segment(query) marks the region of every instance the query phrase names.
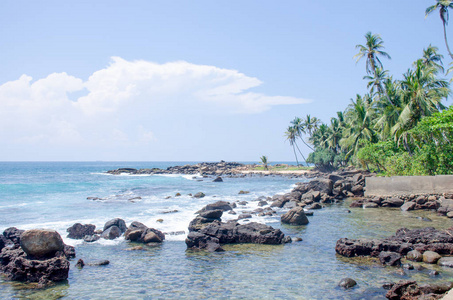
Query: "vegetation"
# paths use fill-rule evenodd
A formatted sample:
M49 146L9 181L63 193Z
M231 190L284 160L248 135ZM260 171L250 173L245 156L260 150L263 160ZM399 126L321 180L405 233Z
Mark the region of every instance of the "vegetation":
M264 156L264 155L260 157L260 159L264 169L267 170L268 170L268 161L267 156Z
M448 109L443 103L451 93L448 82L444 78L443 56L439 52L438 48L431 45L424 49L420 56L400 79L394 79L384 67L381 58L390 59L390 55L384 51L383 40L379 35L368 32L365 36L365 44L356 46L358 53L354 56L358 62L365 58L366 74L364 78L368 91L365 95L356 95L344 112L337 112L337 116L331 119L329 124L322 123L316 118L307 115L305 120L295 117L285 134L293 149L297 160L296 148L302 157L304 156L297 145L298 139L312 150L306 161L313 164L320 169L329 170L348 165L355 165L388 175L420 175L453 174L453 106ZM444 36L448 51L451 56L446 37L446 26L448 22L448 9L453 7L452 1L437 0L436 4L427 8L426 15L439 8L444 28Z

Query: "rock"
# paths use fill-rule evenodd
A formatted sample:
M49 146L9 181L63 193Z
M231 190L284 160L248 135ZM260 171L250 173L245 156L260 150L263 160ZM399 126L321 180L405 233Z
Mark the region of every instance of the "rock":
M21 248L11 249L5 249L0 254L0 270L5 276L9 280L27 282L38 282L40 287L44 287L51 284L53 282L65 281L68 277L70 264L66 257L60 256L44 259L31 259L27 258L26 254Z
M175 194L175 197L180 197L181 196L181 192L180 194L179 192Z
M406 281L402 280L392 286L390 290L386 293L386 298L391 300L410 299L418 299L415 297L420 296L421 293L417 284L415 281Z
M220 176L218 177L213 180L213 182L223 182L223 180Z
M205 197L205 194L203 192L199 192L197 193L192 197L197 198L201 198Z
M149 231L148 234L147 232L143 238L143 242L146 243L161 243L162 241L162 239L154 232L153 231Z
M441 257L437 262L438 265L441 266L453 268L453 257Z
M441 257L438 253L431 251L425 251L423 254L423 262L431 264L435 264Z
M413 265L409 263L406 263L402 265L402 267L403 269L412 270L414 269L414 266Z
M41 258L50 257L54 256L57 251L64 251L64 244L62 239L58 232L53 230L39 229L31 229L23 232L20 238L20 245L23 250L30 256L36 258Z
M362 208L363 206L364 201L363 199L359 199L354 201L350 204L350 206L348 207L355 208Z
M311 210L322 209L322 205L319 203L314 203L306 208L309 210Z
M446 216L449 218L453 218L453 211L451 211L447 213Z
M85 265L84 261L81 259L79 259L76 264L75 266L80 269L82 269Z
M318 191L324 193L328 194L326 195L330 195L332 194L333 186L333 181L329 179L319 178L318 179L314 179L309 182L307 186L308 191L309 190Z
M303 239L299 237L298 237L293 240L297 242L303 241Z
M92 224L87 224L83 225L80 223L76 223L70 227L65 230L69 233L67 236L68 238L75 239L82 239L87 235L93 235L95 230L96 226Z
M96 262L88 263L89 266L102 266L109 265L110 263L110 261L108 260L103 260Z
M135 251L144 250L146 249L142 246L135 246L130 248L124 249L127 251Z
M415 209L416 205L416 203L411 201L412 202L407 202L403 204L400 208L402 211L410 211Z
M16 247L19 247L20 245L20 240L21 234L26 230L22 230L15 228L17 227L10 227L6 229L5 229L3 233L3 235L6 239L11 241Z
M221 209L216 209L214 210L210 210L204 211L200 213L199 212L199 216L204 218L211 219L215 219L220 220L223 214L223 210Z
M399 253L387 251L381 251L379 255L379 259L381 263L381 264L389 266L397 266L401 265L401 256Z
M127 225L126 227L125 221L119 218L116 218L111 220L106 223L105 224L103 230L104 232L109 228L113 226L115 226L119 228L121 233L120 235L126 231L127 229Z
M423 256L420 252L416 250L412 250L407 253L406 258L411 261L421 262L423 260Z
M252 218L252 215L247 213L243 214L240 214L237 219L239 220L244 219Z
M186 239L186 244L188 249L200 249L207 250L211 252L216 251L223 251L220 244L243 243L272 244L283 244L285 241L285 235L279 230L263 224L252 222L242 225L234 221L231 221L226 223L215 221L200 230L190 232Z
M223 201L217 201L217 202L210 204L207 205L196 213L198 214L206 211L213 210L217 210L228 211L233 209L233 208L229 202Z
M241 190L238 194L241 194L239 195L244 194L249 194L250 192L249 191L245 191Z
M394 197L392 198L387 199L382 202L382 206L395 207L401 207L404 203L404 201L398 198Z
M101 238L100 235L96 234L92 235L88 235L83 238L84 241L88 243L94 242L100 239Z
M114 225L109 227L105 230L103 232L101 235L101 237L105 239L112 240L121 236L122 232L120 228Z
M350 278L343 278L339 283L338 285L343 288L347 289L351 288L357 284L356 281Z
M439 275L439 272L435 270L433 270L429 272L428 275L431 276L435 276Z
M258 206L260 206L260 207L268 205L268 202L264 200L262 200L258 202Z
M242 206L244 206L249 203L246 201L239 201L238 204Z
M283 215L281 217L281 222L284 223L292 225L305 225L309 223L309 222L306 216L303 208L299 207L295 207Z
M165 221L162 219L157 219L156 222L161 223Z
M361 185L356 185L351 188L351 192L355 195L363 195L363 186Z
M363 204L363 208L365 209L370 208L377 208L380 206L377 203L373 202L367 202Z

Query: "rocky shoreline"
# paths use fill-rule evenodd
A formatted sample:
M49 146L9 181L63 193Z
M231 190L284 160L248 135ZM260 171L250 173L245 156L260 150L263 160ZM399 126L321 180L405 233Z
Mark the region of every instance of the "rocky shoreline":
M410 195L394 197L364 197L366 178L375 175L365 171L350 169L344 169L336 172L326 173L312 171L295 175L313 179L307 182L301 182L289 193L256 199L259 208L251 212L239 214L236 219L223 222L222 217L224 213L235 215L235 208L245 204L240 200L233 202L218 201L207 205L198 211L188 226L188 234L185 242L188 250L198 250L212 252L224 251L222 246L227 244L248 243L280 245L293 241L280 230L267 225L254 222L245 222L254 214L259 216L278 215L275 209L284 209L285 213L279 214L281 223L295 226L310 225L307 216L313 215L313 211L349 198L355 199L350 206L370 209L399 208L404 211L419 209L430 210L438 214L453 217L453 195ZM75 258L75 248L58 242L62 238L49 230L31 230L25 231L14 228L7 228L0 237L0 271L10 280L30 282L38 282L40 286L47 286L57 282L67 280L69 268L68 259ZM438 230L428 227L421 229L410 230L405 228L399 229L394 236L382 240L354 239L342 238L338 240L335 249L337 254L346 257L366 256L378 259L383 266L398 268L417 268L417 262L434 263L446 267L453 267L453 239L453 227L447 230ZM127 226L123 219L115 218L106 223L102 229L96 230L95 225L77 223L67 229L69 239L82 239L87 244L102 239L115 239L121 236L127 241L132 243L130 250L144 249L137 244L159 244L165 242L165 233L136 221ZM221 162L171 167L165 170L159 169L138 169L123 168L106 172L113 175L125 174L180 174L201 175L205 177L214 177L216 182L222 182L221 176L241 177L250 171L250 166L236 163ZM416 281L405 281L386 284L387 299L438 299L453 286L451 285L419 286ZM27 246L27 239L32 240L32 244L57 244L42 252L30 251L33 247ZM345 277L339 285L344 288L353 288L355 280ZM81 269L86 265L82 258L75 265ZM110 263L105 260L100 263L91 263L91 265L104 265ZM274 175L289 176L293 175L275 173ZM204 197L200 192L193 197ZM295 241L303 241L299 238Z

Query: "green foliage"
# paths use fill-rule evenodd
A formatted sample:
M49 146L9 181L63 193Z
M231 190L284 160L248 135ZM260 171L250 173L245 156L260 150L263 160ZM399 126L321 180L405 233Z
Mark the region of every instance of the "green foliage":
M325 148L323 149L319 149L309 154L307 161L309 163L315 164L316 168L327 171L332 170L340 166L345 166L346 162L345 153L336 153L331 149Z
M264 168L264 169L268 170L268 160L267 156L264 156L264 155L260 157L261 162Z

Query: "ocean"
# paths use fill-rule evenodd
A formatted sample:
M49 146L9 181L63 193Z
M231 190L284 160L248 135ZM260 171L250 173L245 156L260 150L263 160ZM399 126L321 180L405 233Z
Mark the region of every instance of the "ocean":
M247 201L246 206L238 206L235 210L238 214L256 209L258 205L258 198L289 192L296 182L307 179L275 176L254 176L242 178L223 178L225 182L213 182L213 178L204 178L192 175L107 175L106 171L123 167L140 168L164 168L177 165L191 164L197 162L0 162L0 231L13 226L21 229L46 228L59 231L66 244L75 246L77 258L72 260L68 281L47 289L36 289L29 285L7 281L0 277L0 299L36 299L201 299L205 298L224 299L385 299L384 282L411 279L426 282L448 280L453 274L449 269L441 268L439 277L433 278L428 275L430 269L440 267L427 265L427 272L407 270L403 274L394 268L383 268L375 261L367 259L346 259L335 254L335 243L340 238L382 238L393 234L399 227L417 228L429 226L447 228L453 226L452 221L425 211L405 212L395 209L366 210L348 207L348 200L316 211L307 226L288 226L280 224L280 216L253 217L240 222L252 221L261 222L280 229L292 238L301 237L303 241L282 245L229 245L224 247L227 251L220 253L186 251L185 239L189 222L195 217L194 213L205 205L219 200L230 201ZM121 238L88 243L67 238L66 229L75 223L93 224L100 230L108 220L119 217L125 220L127 225L136 220L166 233L166 239L161 245L147 247L143 250L131 251L126 250L134 245ZM111 263L106 266L87 266L81 270L73 266L80 257L87 263L108 259ZM338 282L345 277L351 277L359 283L355 288L348 290L339 289ZM205 193L207 197L196 199L188 194ZM234 219L238 216L224 213L222 220ZM432 222L421 221L419 216L431 218ZM239 195L240 190L251 192ZM276 211L280 214L287 210Z

